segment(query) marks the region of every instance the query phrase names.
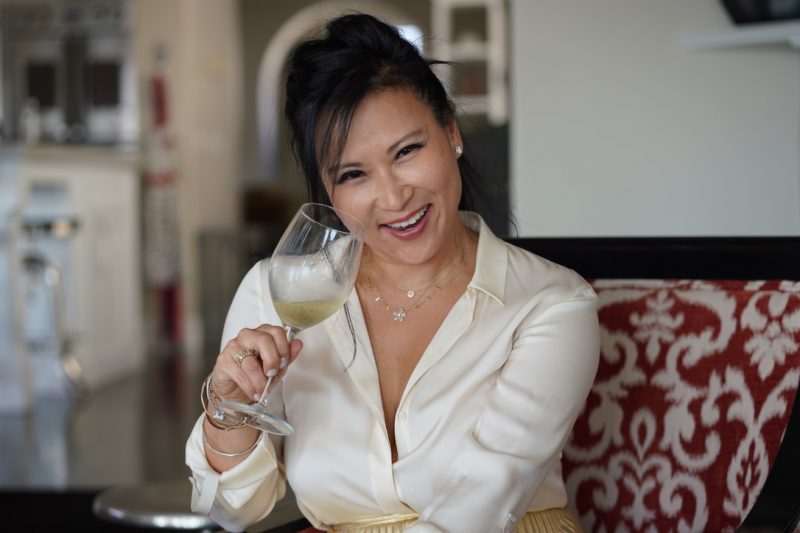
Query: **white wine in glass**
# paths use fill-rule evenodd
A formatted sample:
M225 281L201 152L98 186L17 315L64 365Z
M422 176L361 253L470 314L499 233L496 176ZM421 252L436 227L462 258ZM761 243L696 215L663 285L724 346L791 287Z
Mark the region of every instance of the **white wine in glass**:
M271 257L269 271L269 285L272 302L290 341L302 330L320 323L336 312L344 303L351 292L357 275L363 242L364 228L357 219L333 207L321 204L307 203L301 207L285 231ZM252 404L222 401L219 407L230 415L244 418L246 424L266 432L287 436L293 433L291 424L267 412L267 404L273 377L269 378L259 401Z
M344 300L340 299L331 299L329 300L322 300L295 302L273 301L277 313L284 324L288 327L300 330L310 327L324 320L333 314L337 309L343 305Z

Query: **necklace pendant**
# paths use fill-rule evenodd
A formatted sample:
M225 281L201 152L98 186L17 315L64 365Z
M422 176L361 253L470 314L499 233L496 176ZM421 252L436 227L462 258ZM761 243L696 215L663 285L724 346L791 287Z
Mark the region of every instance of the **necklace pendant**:
M404 308L400 307L393 310L393 320L395 321L402 322L406 317L406 311Z
M408 290L407 295L408 298L414 298L415 294L415 291L413 290Z

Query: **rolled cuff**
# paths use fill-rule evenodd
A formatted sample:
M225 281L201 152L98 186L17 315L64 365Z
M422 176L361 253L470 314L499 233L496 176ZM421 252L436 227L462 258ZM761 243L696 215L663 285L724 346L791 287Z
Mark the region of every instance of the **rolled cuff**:
M202 434L205 415L201 415L194 426L186 445L186 464L191 469L194 489L193 504L196 500L200 502L206 501L213 502L214 498L204 494L204 490L216 490L218 497L232 509L239 509L250 500L268 477L276 474L279 467L274 447L270 439L262 433L255 448L246 459L231 469L219 474L210 465L206 457ZM208 476L219 478L217 483L204 483ZM281 485L276 500L283 497L286 488ZM197 512L204 512L198 508Z

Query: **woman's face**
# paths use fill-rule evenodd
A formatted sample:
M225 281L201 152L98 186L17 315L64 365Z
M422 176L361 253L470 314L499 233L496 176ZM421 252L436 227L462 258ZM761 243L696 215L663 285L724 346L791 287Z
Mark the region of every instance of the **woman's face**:
M438 253L450 251L459 229L458 206L461 194L461 181L455 148L462 145L460 133L454 122L443 128L429 108L406 89L388 89L367 96L356 109L338 166L322 169L328 193L334 206L351 214L361 221L366 228L365 241L376 257L406 264L420 264L435 258Z

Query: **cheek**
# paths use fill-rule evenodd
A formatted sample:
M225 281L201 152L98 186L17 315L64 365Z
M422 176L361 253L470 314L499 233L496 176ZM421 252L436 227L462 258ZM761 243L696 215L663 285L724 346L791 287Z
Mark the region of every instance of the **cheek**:
M461 196L462 186L460 172L456 161L447 161L441 164L436 175L438 191L449 199L454 200L457 206Z
M455 202L457 206L460 202L462 194L462 182L460 174L456 168L456 173L453 179L453 187L454 195Z
M408 166L403 172L409 182L413 182L416 186L429 191L440 194L445 193L455 182L459 182L460 187L458 168L445 159L444 154L435 154L435 157L426 158Z
M366 227L369 228L369 207L370 203L364 195L364 191L359 187L350 186L345 183L334 188L331 202L334 207L343 211L354 217Z
M349 201L349 197L348 197L338 191L333 197L331 203L333 207L351 215L357 218L361 221L361 218L357 212L356 213L357 204L355 205Z

